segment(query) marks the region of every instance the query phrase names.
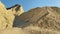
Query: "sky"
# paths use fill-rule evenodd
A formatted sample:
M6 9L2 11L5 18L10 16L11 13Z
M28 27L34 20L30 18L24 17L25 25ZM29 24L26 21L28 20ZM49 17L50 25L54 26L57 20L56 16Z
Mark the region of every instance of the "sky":
M16 4L19 4L23 6L24 11L27 11L33 8L39 7L50 6L55 6L60 7L60 0L0 0L6 7L7 8L8 8Z

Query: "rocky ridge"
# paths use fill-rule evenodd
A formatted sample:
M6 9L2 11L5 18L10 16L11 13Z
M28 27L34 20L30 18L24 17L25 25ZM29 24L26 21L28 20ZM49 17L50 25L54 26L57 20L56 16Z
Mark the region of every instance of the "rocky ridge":
M56 7L40 7L34 8L28 11L29 12L24 12L23 8L22 7L22 6L17 4L9 8L7 8L4 6L5 5L0 2L0 34L60 34L60 8Z
M24 12L21 6L20 5L18 6L17 4L17 6L10 9L6 9L6 8L0 1L0 29L11 28L13 27L13 23L16 15L17 16L18 16Z

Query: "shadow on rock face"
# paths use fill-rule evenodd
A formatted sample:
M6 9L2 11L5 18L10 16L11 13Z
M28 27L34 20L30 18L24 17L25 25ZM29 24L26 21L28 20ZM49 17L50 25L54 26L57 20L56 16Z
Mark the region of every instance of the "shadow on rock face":
M19 16L15 16L14 22L13 25L14 23L13 27L23 27L27 26L31 24L36 24L41 18L47 16L45 15L49 14L47 10L45 9L40 8L36 8L29 11L30 12L23 13L23 14ZM37 10L38 10L38 11L37 12Z
M23 21L19 19L19 16L16 16L13 23L13 27L20 27L18 28L22 27L20 28L25 27L26 24L28 24Z

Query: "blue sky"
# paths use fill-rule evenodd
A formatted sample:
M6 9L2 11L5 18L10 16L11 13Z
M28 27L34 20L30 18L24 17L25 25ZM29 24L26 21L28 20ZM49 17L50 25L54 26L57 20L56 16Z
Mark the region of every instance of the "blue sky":
M16 4L19 4L23 6L24 10L24 11L28 11L29 9L37 7L50 6L55 6L60 7L60 0L0 0L4 5L5 3L5 5L7 8L12 6Z

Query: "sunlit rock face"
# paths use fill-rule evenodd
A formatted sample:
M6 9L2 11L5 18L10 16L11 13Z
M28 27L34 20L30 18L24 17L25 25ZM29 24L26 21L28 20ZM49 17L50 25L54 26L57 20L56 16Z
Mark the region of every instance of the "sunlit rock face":
M0 2L0 29L5 29L8 22L9 22L7 18L9 18L9 15L4 5Z
M21 5L17 4L11 7L6 9L12 11L13 14L17 16L22 15L20 14L24 13L23 7Z
M16 6L9 9L5 9L7 8L4 6L5 5L0 2L0 29L2 30L6 28L12 28L13 27L13 23L16 15L17 16L18 16L24 12L21 6L19 5L20 6L16 5ZM15 12L15 13L14 14L14 12Z

